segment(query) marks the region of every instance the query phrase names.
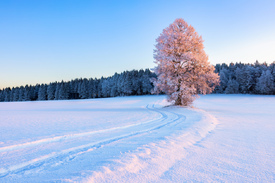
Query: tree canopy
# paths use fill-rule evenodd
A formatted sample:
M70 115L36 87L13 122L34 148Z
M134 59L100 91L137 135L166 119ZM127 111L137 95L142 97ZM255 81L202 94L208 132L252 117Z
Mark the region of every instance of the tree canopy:
M183 19L176 19L169 27L165 28L158 38L156 40L157 44L155 46L154 55L155 63L158 64L154 71L157 75L157 78L154 82L156 93L163 92L167 94L169 100L174 102L177 105L190 105L197 96L198 93L206 94L207 93L211 93L215 88L219 81L219 76L214 72L215 68L208 61L208 57L205 52L202 37L198 35L198 34L192 26L187 24Z

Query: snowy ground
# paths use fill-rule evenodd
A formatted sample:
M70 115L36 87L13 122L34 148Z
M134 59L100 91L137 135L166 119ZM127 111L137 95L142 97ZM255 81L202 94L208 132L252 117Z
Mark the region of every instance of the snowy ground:
M194 108L166 107L167 103L164 96L121 97L104 99L63 101L0 103L0 182L216 182L275 182L275 96L239 95L204 95L194 103Z

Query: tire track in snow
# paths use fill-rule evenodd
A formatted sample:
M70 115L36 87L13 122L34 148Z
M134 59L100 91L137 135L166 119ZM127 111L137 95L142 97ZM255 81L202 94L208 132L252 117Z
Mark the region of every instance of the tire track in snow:
M101 170L93 171L91 175L86 177L78 177L76 176L68 181L87 182L88 183L99 182L114 182L120 183L125 182L167 182L167 179L163 179L169 171L175 164L177 162L185 158L187 149L200 142L216 128L216 126L219 122L214 116L204 111L196 109L197 114L200 114L201 118L202 119L194 118L194 114L187 114L187 123L196 122L188 130L178 134L170 136L166 139L155 143L153 142L139 148L135 151L127 153L118 159L114 160L115 163L106 166L102 166ZM181 181L178 179L171 179L171 181Z
M161 114L160 118L139 123L135 124L128 125L106 129L102 130L85 132L81 133L71 134L60 136L58 136L50 138L46 138L34 141L24 143L20 144L17 144L9 146L1 147L0 149L0 153L2 152L6 152L16 150L44 144L55 142L59 142L71 139L88 136L97 134L102 133L110 132L112 131L125 129L137 126L142 125L166 118L167 118L165 114L160 112L157 113ZM158 112L152 109L151 110L148 106L150 105L147 105L146 108L151 111L156 112Z
M110 138L103 139L95 142L62 150L58 152L53 152L49 154L15 165L5 168L0 168L0 178L6 176L10 174L15 174L40 167L44 165L51 164L57 161L70 161L79 155L84 153L101 147L108 144L124 139L152 131L157 130L166 126L174 123L176 125L181 122L185 120L185 116L172 112L167 111L163 112L156 109L154 105L150 108L147 104L146 108L151 111L159 113L161 117L157 119L141 123L108 129L104 130L88 132L77 134L61 136L52 138L44 139L27 143L17 145L13 146L9 146L4 150L10 151L43 144L45 143L49 143L61 141L64 141L68 139L75 138L92 135L96 133L102 133L109 132L117 130L126 130L124 134L120 135ZM152 124L154 125L141 130L135 131L129 131L128 129L136 127L146 127L146 125L150 125Z

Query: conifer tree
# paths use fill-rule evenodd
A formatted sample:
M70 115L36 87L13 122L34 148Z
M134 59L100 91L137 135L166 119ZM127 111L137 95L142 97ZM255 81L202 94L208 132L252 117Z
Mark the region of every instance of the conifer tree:
M24 95L23 100L26 101L30 101L31 100L30 97L30 88L27 84L24 89Z
M47 96L48 100L54 100L55 96L56 88L56 83L50 83L47 88Z
M24 99L24 88L22 85L19 89L19 96L18 101L23 101Z
M260 94L271 94L275 93L275 89L274 87L275 85L273 76L270 70L266 70L265 72L264 70L256 85L256 88Z
M38 100L46 100L47 98L47 90L46 85L42 84L43 85L40 85L38 92Z

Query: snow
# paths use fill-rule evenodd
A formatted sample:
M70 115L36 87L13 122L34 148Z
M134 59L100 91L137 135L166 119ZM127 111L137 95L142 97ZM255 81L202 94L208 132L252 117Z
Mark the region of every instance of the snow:
M247 95L211 95L203 96L196 100L192 108L169 106L164 96L149 96L121 97L102 99L57 101L16 102L0 103L0 182L275 182L275 96Z

